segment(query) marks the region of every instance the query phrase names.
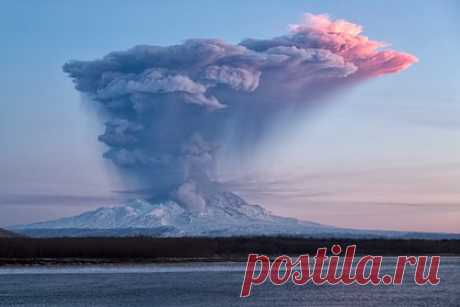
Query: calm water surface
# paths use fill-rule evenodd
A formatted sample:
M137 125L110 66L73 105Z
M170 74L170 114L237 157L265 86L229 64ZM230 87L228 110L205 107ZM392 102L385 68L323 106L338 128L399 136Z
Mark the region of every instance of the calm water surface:
M253 288L252 296L245 299L238 298L243 277L244 263L202 263L117 266L57 267L20 267L0 268L0 306L108 306L112 307L161 306L338 306L460 306L460 257L443 257L441 263L441 283L436 286L416 286L411 279L411 275L406 275L405 284L401 286L316 286L312 285L296 286L289 284L278 287L268 284ZM394 259L386 258L383 273L392 273Z

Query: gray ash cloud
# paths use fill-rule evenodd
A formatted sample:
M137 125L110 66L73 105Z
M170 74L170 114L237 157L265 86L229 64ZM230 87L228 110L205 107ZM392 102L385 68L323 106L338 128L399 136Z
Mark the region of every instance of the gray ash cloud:
M214 183L215 154L223 144L232 144L234 151L244 150L246 146L256 146L259 140L282 112L290 108L306 109L317 98L325 95L354 79L361 79L405 68L400 58L408 55L391 51L380 51L362 40L360 32L339 29L335 32L328 29L337 22L328 20L329 26L314 21L319 16L310 16L309 20L286 35L269 40L246 40L236 46L217 39L192 39L178 45L168 46L138 46L124 51L112 52L100 59L89 61L70 61L63 66L63 70L73 79L77 90L102 107L108 118L105 124L105 130L98 139L110 148L103 155L119 167L121 171L137 178L150 188L152 195L169 195L191 210L201 211L207 204L201 193ZM366 53L361 52L364 47L369 48ZM341 39L342 45L338 46L337 39Z

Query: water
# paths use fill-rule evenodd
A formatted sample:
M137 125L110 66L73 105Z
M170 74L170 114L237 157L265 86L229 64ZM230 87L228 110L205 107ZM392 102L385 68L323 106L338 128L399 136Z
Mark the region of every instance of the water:
M441 282L438 286L416 286L411 279L411 275L407 275L403 286L316 286L312 285L296 286L289 284L277 287L267 283L259 287L255 287L251 297L243 299L239 298L240 288L243 277L244 263L205 263L138 265L123 266L117 265L65 267L30 267L0 268L0 306L86 306L134 307L140 306L322 306L460 306L460 258L456 257L442 257L440 272ZM384 273L393 271L392 259L385 259Z

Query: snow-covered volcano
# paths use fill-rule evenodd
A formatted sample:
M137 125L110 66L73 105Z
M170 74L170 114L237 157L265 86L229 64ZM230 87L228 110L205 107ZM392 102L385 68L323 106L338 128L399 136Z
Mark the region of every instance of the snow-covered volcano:
M109 236L136 236L140 235L164 237L191 236L245 236L278 235L331 238L409 238L432 239L460 238L459 234L423 233L371 230L358 230L333 227L312 222L277 216L272 214L260 206L249 204L234 193L223 191L214 192L205 194L206 207L200 211L190 210L173 200L157 201L133 200L122 206L101 208L75 216L39 223L9 227L9 229L21 234L34 237L52 237Z
M123 206L102 208L76 216L58 219L51 221L13 227L26 233L35 232L41 229L57 233L66 229L72 229L74 233L78 232L84 234L89 230L100 234L110 232L128 235L133 234L153 234L163 236L188 236L217 235L221 236L244 235L268 235L279 234L302 235L333 231L336 228L311 222L276 216L272 214L260 206L249 204L238 196L230 192L217 192L207 196L205 209L200 212L194 212L187 210L176 202L171 200L156 202L141 200L133 200Z

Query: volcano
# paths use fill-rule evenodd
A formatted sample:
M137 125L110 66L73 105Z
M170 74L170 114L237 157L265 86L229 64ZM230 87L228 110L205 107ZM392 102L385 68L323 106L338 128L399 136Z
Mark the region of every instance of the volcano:
M32 237L89 237L118 236L191 237L274 236L289 236L319 238L375 238L428 239L460 239L460 234L407 232L375 230L361 230L336 227L308 221L285 217L277 216L257 204L250 204L236 194L228 191L213 191L202 194L206 205L203 210L192 210L178 201L171 199L160 200L146 199L134 199L121 206L105 207L83 213L79 215L38 223L8 227L8 229L20 234Z
M104 207L93 211L85 212L77 216L68 217L50 221L12 227L24 233L46 235L68 235L72 236L85 235L144 235L169 236L227 236L250 235L301 235L333 232L336 228L312 222L277 216L258 205L250 204L234 193L223 191L205 195L206 208L198 212L189 210L174 200L154 201L137 199L127 202L124 206Z

